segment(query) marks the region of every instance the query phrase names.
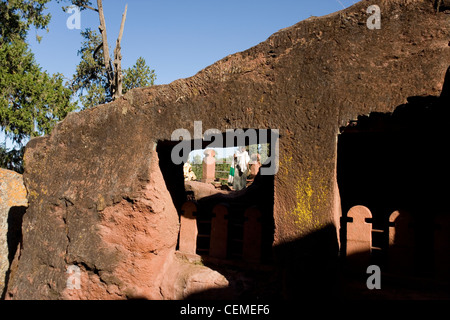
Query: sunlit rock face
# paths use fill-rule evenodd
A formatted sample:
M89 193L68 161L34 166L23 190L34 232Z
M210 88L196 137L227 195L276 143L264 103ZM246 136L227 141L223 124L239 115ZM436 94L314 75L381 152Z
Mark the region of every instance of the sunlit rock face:
M9 299L120 299L142 298L153 299L176 299L184 297L200 278L200 289L224 288L228 281L204 266L187 267L178 261L177 248L181 210L185 195L181 167L170 163L171 134L178 129L188 129L194 140L194 121L201 121L203 131L214 128L224 133L227 129L275 129L279 131L278 171L272 179L272 196L264 197L249 193L248 197L273 202L265 208L273 222L272 237L274 277L279 277L275 295L279 297L294 297L306 292L309 296L331 294L337 254L340 212L339 195L336 180L337 145L339 129L358 117L375 112L390 113L413 96L440 96L446 71L450 64L448 15L443 12L437 14L432 1L380 1L381 29L367 28L369 1L362 1L342 11L322 17L308 19L276 33L255 47L226 57L189 78L177 80L170 84L132 90L114 102L70 115L57 125L50 136L33 139L26 145L24 178L29 205L22 223L23 243L13 263L5 297ZM172 285L168 279L178 280L187 279L186 286ZM181 190L178 183L177 169L181 175ZM190 272L188 276L179 270Z

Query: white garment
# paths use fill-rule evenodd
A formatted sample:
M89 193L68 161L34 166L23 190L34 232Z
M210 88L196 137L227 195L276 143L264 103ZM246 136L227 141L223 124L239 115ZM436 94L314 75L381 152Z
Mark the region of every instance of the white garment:
M242 151L237 150L235 154L236 156L236 164L239 165L240 169L242 172L246 172L250 161L250 157L247 151L245 150L241 152Z

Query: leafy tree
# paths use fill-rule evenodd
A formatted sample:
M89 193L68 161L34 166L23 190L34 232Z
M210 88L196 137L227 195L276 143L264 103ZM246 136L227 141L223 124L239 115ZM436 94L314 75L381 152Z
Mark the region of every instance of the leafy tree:
M123 74L121 64L122 57L121 52L121 44L127 11L127 5L125 6L125 10L122 16L122 19L118 37L116 41L116 46L114 50L114 59L112 59L109 53L109 47L107 37L106 23L103 8L102 0L97 0L97 8L92 7L91 1L87 0L56 0L59 2L63 1L72 3L72 5L76 5L82 9L89 9L98 13L100 25L99 29L101 37L101 42L94 52L98 50L101 46L103 57L103 65L105 69L106 79L106 85L105 89L110 92L111 98L115 99L123 95ZM62 8L65 10L66 6Z
M41 70L35 61L25 42L14 40L11 44L1 45L0 50L0 120L2 129L13 141L21 146L27 138L50 133L55 123L65 117L71 111L76 107L70 102L71 90L63 86L63 78L61 74L50 76Z
M124 93L134 88L151 86L154 85L156 78L155 70L150 69L143 57L139 57L136 62L134 66L125 70L124 74L123 85L124 83L123 92Z
M42 29L46 28L51 18L50 14L44 15L45 5L51 0L36 0L32 1L30 0L26 1L22 0L2 0L0 3L0 45L4 45L13 41L19 39L24 41L31 26L33 26L37 29Z
M2 143L4 144L0 144L0 166L1 168L5 168L9 170L13 170L20 173L23 173L23 158L24 148L18 149L13 149L9 151L7 150L6 145L7 144Z
M198 154L196 154L193 158L193 164L202 164L202 156Z
M259 152L261 156L261 160L260 158L261 164L263 164L266 162L270 155L270 143L266 143L264 144L260 144L260 148Z
M100 104L109 102L121 96L127 91L133 88L138 87L152 85L156 77L153 70L148 67L143 58L139 58L134 66L130 69L122 70L121 62L122 58L121 51L121 44L127 11L126 5L122 18L118 37L116 41L116 45L112 56L110 56L107 36L107 32L102 0L97 0L97 9L92 4L93 1L87 0L58 0L56 1L68 3L79 7L81 11L87 9L97 12L100 24L98 33L88 29L82 32L83 40L82 47L78 54L81 55L81 61L77 68L73 81L73 89L78 95L82 104L84 109ZM68 6L62 8L66 10Z
M81 56L81 60L76 68L76 72L72 81L72 89L75 94L77 92L84 109L112 101L112 92L108 83L108 77L104 66L100 35L91 29L87 29L81 32L83 39L81 48L78 52L78 55Z
M110 102L114 99L114 94L111 88L108 84L108 72L104 66L104 59L102 43L102 38L99 33L88 28L81 32L83 39L81 49L77 52L81 58L72 81L72 89L79 97L83 109ZM151 69L146 63L144 58L139 57L134 66L124 70L123 87L123 94L133 88L153 85L156 78L155 71Z
M248 149L249 155L257 154L258 152L258 144L252 144L254 145L249 145Z
M27 44L25 40L29 28L33 26L38 29L46 28L50 19L50 14L44 15L43 11L48 0L25 1L16 0L0 1L0 127L19 150L6 151L6 146L2 146L0 154L0 166L12 168L17 171L21 171L21 149L28 138L49 133L57 121L61 120L71 111L75 109L76 105L70 102L71 91L63 85L63 75L57 74L51 76L41 70Z

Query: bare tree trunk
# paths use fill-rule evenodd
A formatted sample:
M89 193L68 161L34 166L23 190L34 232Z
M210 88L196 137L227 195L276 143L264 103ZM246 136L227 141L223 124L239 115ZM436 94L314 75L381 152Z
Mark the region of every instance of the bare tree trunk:
M106 28L106 24L103 9L102 0L97 0L98 9L100 24L99 29L102 37L103 47L103 51L105 68L107 73L108 81L112 94L114 95L115 90L113 80L113 75L114 75L110 59L108 43L107 38Z
M122 84L123 76L121 66L121 61L122 57L121 52L121 41L122 39L124 26L126 18L127 10L127 6L126 4L125 9L122 18L119 34L116 42L116 46L114 52L114 67L115 71L114 78L115 91L113 97L113 99L115 99L121 96L122 96L122 92L123 82Z

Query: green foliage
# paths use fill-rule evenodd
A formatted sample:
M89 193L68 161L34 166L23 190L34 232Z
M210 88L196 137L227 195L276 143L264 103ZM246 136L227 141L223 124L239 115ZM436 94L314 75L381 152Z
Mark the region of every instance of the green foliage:
M259 150L260 148L259 152L261 156L261 160L260 158L261 164L264 164L266 162L270 155L270 143L265 143L267 144L261 144Z
M202 162L202 156L198 154L196 154L193 158L193 164L201 164Z
M218 179L222 178L223 179L228 179L228 177L230 169L231 164L226 159L222 158L218 159L217 158L215 169L215 178ZM197 178L197 180L201 180L203 175L203 164L202 162L196 163L195 162L191 164L192 169L195 174Z
M203 175L203 167L202 163L198 164L191 164L192 170L194 173L197 179L197 180L201 180Z
M7 151L5 146L1 146L0 159L0 165L20 172L22 167L23 144L31 137L50 133L56 122L61 120L71 111L75 109L76 105L70 102L71 90L64 86L62 75L58 74L51 76L41 70L29 49L25 39L30 27L42 29L48 25L50 18L50 14L44 15L45 5L49 0L26 1L22 0L0 1L0 127L5 133L20 149Z
M46 28L50 20L51 16L50 14L43 15L43 11L46 9L45 5L51 0L30 0L26 1L22 0L0 0L0 45L11 42L15 40L25 40L29 29L32 26L38 29Z
M156 78L155 70L150 69L143 57L139 57L133 67L129 68L124 71L123 86L123 92L124 94L129 90L134 88L152 86Z
M82 33L84 40L79 53L81 60L78 66L70 88L64 85L62 74L50 75L39 67L25 40L29 30L32 26L38 29L46 29L52 15L43 13L49 0L0 0L0 126L7 136L19 149L7 150L5 145L0 146L0 166L21 172L22 168L23 145L29 138L50 133L55 124L76 109L76 104L70 101L73 94L78 94L83 107L86 108L111 101L112 97L107 81L103 60L103 55L100 35L88 29ZM154 71L147 66L143 58L139 58L134 66L124 71L124 92L135 87L153 85L156 77ZM91 6L91 1L83 0L56 0L80 6L82 10Z
M220 159L220 160L216 162L216 164L215 171L216 169L215 178L218 179L228 179L230 169L231 165L230 163L222 163L223 159Z
M76 72L72 80L72 89L74 93L77 93L84 109L112 101L112 93L108 84L108 80L105 68L104 69L103 49L101 45L102 41L101 36L96 32L88 28L84 31L80 32L83 38L81 49L77 52L81 58L80 62L76 68Z
M258 144L252 144L254 145L249 145L248 148L249 155L255 154L258 153Z
M81 32L83 39L82 46L78 53L81 58L72 81L72 89L79 97L82 105L82 109L86 109L101 104L107 103L113 101L113 95L108 84L108 79L104 63L102 43L101 37L99 33L88 28ZM143 58L139 57L133 67L124 70L123 75L123 94L132 88L149 86L153 85L156 78L155 72L148 66Z
M92 8L92 5L91 1L87 0L55 0L59 3L70 3L70 5L64 6L62 7L63 11L65 11L72 5L78 6L80 9L80 11L90 8Z
M23 161L24 147L21 148L17 150L15 149L8 151L5 144L0 144L0 166L1 168L5 168L9 170L13 170L22 174L24 170L23 165Z
M26 43L20 40L15 40L0 47L0 124L6 135L19 145L27 138L49 133L57 121L61 120L71 111L75 110L75 105L70 102L71 91L63 85L62 75L58 74L51 76L41 70L35 61L33 55L28 49Z

